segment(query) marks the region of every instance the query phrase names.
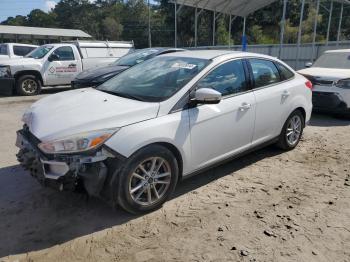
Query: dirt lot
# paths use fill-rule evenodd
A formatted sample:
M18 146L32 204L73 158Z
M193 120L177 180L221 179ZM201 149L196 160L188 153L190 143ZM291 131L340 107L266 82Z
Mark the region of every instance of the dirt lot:
M18 98L0 98L0 132L1 136L0 159L0 261L276 261L350 261L350 122L325 116L315 115L305 133L303 140L296 150L285 153L271 147L256 152L182 182L178 187L175 196L161 210L139 217L131 216L120 210L113 211L101 201L94 199L88 200L77 194L63 194L42 187L16 164L15 131L21 126L20 116L33 99Z

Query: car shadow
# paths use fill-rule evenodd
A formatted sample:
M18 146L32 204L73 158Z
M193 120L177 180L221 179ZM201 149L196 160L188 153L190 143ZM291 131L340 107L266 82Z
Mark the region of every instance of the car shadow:
M313 112L312 117L309 123L310 126L329 127L336 126L349 126L350 124L350 119L343 118L334 116L335 115L323 113L325 114L318 113L314 113Z
M83 195L65 192L61 193L51 189L42 187L25 171L19 166L0 168L0 215L1 219L0 228L1 235L0 242L0 257L39 250L51 247L79 237L129 222L138 217L119 210L114 209L98 199L87 199ZM212 169L180 182L172 199L186 194L220 178L233 173L264 158L277 155L284 152L273 147L267 147Z

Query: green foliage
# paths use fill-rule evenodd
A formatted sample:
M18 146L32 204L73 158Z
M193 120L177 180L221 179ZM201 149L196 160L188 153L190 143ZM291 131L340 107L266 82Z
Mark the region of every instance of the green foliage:
M37 9L33 10L26 16L10 17L0 24L42 27L51 27L81 29L92 35L97 40L134 40L136 47L148 47L148 0L98 0L94 1L84 0L60 0L54 9L46 13ZM247 36L249 44L268 44L279 43L280 35L280 26L283 0L279 0L262 9L255 12L247 17ZM153 46L174 46L174 5L167 0L153 0L151 8L151 33ZM194 45L194 37L195 9L185 6L180 9L177 21L178 32L177 37L178 46L189 47ZM285 43L295 43L297 39L301 5L301 0L289 0L288 2L285 32ZM204 10L198 18L198 46L212 45L213 19L213 12ZM313 37L313 29L316 10L316 0L310 0L306 2L302 27L302 42L311 42ZM229 45L229 15L221 15L216 22L215 43L219 45ZM325 41L329 14L325 8L321 7L318 17L317 41ZM240 44L243 25L243 19L238 17L232 22L231 43ZM340 4L335 2L331 27L330 39L335 41L339 18ZM350 8L345 8L341 39L350 39ZM323 2L322 5L329 8L329 2Z

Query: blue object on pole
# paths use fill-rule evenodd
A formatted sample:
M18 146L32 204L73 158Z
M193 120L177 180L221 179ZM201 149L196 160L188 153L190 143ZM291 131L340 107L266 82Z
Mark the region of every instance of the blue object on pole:
M242 38L242 51L247 51L247 39L246 35L243 35Z

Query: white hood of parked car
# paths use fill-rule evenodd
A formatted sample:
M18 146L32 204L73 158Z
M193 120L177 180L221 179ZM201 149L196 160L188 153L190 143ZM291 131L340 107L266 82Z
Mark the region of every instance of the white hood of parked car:
M116 96L99 91L95 89L90 88L88 89L81 89L64 92L49 96L40 100L33 104L29 110L25 113L31 117L26 117L31 132L39 139L43 141L48 141L84 132L121 127L156 117L159 109L159 103L152 103L137 101Z
M303 75L307 75L326 80L337 80L341 79L350 78L350 69L340 69L326 68L314 67L310 67L312 68L302 69L297 72Z

